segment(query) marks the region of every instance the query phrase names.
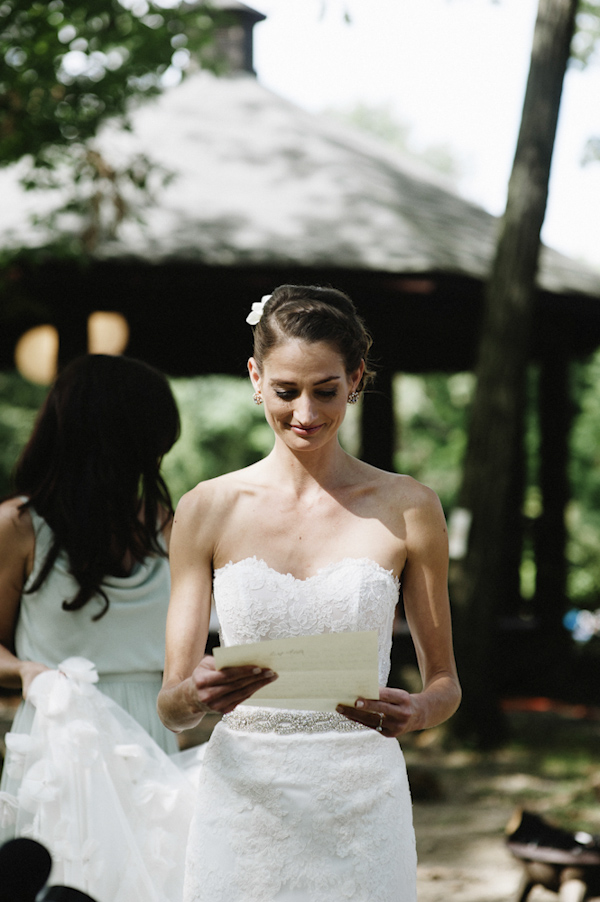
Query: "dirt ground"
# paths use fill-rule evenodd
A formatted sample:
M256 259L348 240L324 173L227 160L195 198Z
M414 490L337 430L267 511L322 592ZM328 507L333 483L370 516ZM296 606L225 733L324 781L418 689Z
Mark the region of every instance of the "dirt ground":
M418 749L406 748L405 752L414 796L413 811L418 853L418 902L506 902L515 898L522 871L521 866L507 850L504 839L505 827L515 808L512 790L530 781L530 775L494 773L493 761L483 762L479 757L459 753L429 756L424 764ZM427 791L427 779L437 786L442 797L429 800L418 797ZM531 902L556 899L556 895L538 889L530 895Z
M419 860L418 875L419 902L511 902L516 896L522 874L522 867L505 846L505 827L517 808L532 810L565 829L600 833L600 718L596 712L590 719L548 712L512 714L510 720L512 740L503 750L485 755L463 751L444 751L435 730L405 740L404 747L413 793L415 827ZM537 886L529 895L529 902L556 902L558 895Z
M486 754L462 750L448 750L444 742L443 728L406 738L403 744L413 795L415 827L419 860L418 873L418 902L513 902L521 876L521 867L505 846L505 827L517 807L535 811L567 829L581 829L600 834L600 712L570 713L518 711L510 714L511 742L502 750ZM217 720L206 718L200 728L186 735L190 744L206 740ZM13 705L0 698L0 746L4 731L9 728ZM537 886L529 896L529 902L557 902L557 895Z

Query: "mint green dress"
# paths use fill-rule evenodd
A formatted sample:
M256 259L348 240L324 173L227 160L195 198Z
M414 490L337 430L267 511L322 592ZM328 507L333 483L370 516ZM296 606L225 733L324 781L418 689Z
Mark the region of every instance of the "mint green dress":
M163 726L157 714L156 701L161 685L164 662L166 617L170 590L169 564L165 557L149 556L126 577L107 577L102 586L109 600L109 609L98 622L91 619L104 607L102 598L93 598L79 611L64 611L61 603L75 596L78 586L69 571L68 556L61 552L44 584L34 593L22 595L15 636L15 652L20 659L42 662L54 670L63 660L73 656L85 657L94 663L99 675L98 689L115 701L140 723L162 749L169 753L177 751L176 736ZM43 565L53 539L53 532L44 519L29 507L35 531L35 556L33 570L25 585L25 591L34 583ZM34 708L26 702L19 707L12 726L12 732L29 733L33 718Z

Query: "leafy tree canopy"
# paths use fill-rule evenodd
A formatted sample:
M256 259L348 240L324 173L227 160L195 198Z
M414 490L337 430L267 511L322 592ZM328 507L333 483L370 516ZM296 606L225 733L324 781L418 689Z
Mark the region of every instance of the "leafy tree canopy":
M573 59L581 65L585 65L593 59L598 60L598 43L600 39L600 0L580 0L579 10L577 20L577 29L573 43ZM594 135L587 141L582 157L582 164L586 165L600 160L600 136Z
M179 77L192 56L202 59L210 50L216 18L201 4L181 4L168 9L169 0L90 0L71 2L67 0L34 0L30 4L17 0L0 0L0 165L11 163L28 154L32 155L36 165L48 165L46 158L50 147L84 142L95 134L102 120L109 116L125 116L127 100L133 95L149 95L158 91L166 76Z
M573 41L572 52L574 59L584 64L588 63L597 52L598 41L600 37L600 0L580 0L577 18L577 29Z

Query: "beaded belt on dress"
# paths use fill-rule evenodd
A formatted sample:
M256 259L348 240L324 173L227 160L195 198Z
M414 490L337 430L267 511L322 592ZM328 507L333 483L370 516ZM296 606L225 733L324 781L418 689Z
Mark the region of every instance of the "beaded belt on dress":
M229 729L250 732L285 734L304 733L317 733L333 731L344 732L369 729L363 725L350 720L336 712L303 711L269 708L238 707L234 711L224 715L222 721Z

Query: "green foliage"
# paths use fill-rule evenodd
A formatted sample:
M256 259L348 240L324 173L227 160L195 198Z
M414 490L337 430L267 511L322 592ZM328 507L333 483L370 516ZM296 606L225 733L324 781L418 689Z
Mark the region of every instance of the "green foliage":
M57 197L65 200L45 213L32 217L32 226L42 226L44 236L52 235L51 245L53 256L60 256L64 253L78 257L93 251L101 240L114 240L117 236L118 228L125 219L144 224L144 210L156 197L159 190L171 181L173 174L144 154L136 154L118 166L111 165L99 152L88 145L77 143L68 147L55 146L47 149L45 156L48 165L42 168L32 169L21 181L25 188L60 189ZM50 247L45 238L45 254ZM78 225L77 231L73 231L74 223Z
M15 373L0 373L0 498L11 492L10 476L16 460L30 433L38 410L46 394L46 389L28 382Z
M246 379L217 375L190 379L173 379L171 383L180 411L182 425L181 438L164 459L163 471L175 502L187 491L199 482L248 465L263 457L272 447L273 435L261 409L253 404L250 386Z
M253 405L248 380L223 375L171 380L181 415L182 437L165 458L163 471L175 502L200 481L247 466L270 452L274 439L261 408ZM421 376L402 374L396 377L394 388L398 435L395 468L432 487L439 495L447 515L456 504L467 433L467 424L475 377L469 373L448 374L438 373ZM570 563L568 594L572 603L595 610L600 604L600 351L587 362L575 365L573 394L579 407L571 439L570 477L573 497L567 513L569 532L568 557ZM47 389L31 384L13 372L0 374L0 497L9 491L11 470L28 436ZM528 465L524 514L533 520L541 511L537 482L538 426L533 412L528 415L526 443ZM349 407L340 440L351 453L358 453L359 410ZM531 546L525 544L523 574L525 596L532 595L535 572ZM535 410L536 374L533 370L529 379L530 410Z
M273 434L265 419L263 408L253 405L251 388L247 379L215 375L185 379L171 379L171 385L179 407L182 426L180 439L163 460L163 473L175 502L199 482L249 465L269 453L273 444ZM10 475L20 452L28 438L37 412L46 394L45 388L31 384L15 373L0 374L0 497L9 491ZM343 445L352 453L356 452L358 444L358 411L349 407L342 437Z
M600 34L600 0L580 0L576 22L576 30L572 47L572 55L575 62L585 65L591 61L597 51Z
M572 488L572 499L567 512L569 531L568 557L570 565L568 593L571 601L580 606L594 609L600 607L600 368L600 351L587 362L574 365L574 395L579 411L575 421L571 439L570 470L569 474Z
M37 242L56 256L83 257L93 251L100 241L115 239L120 223L127 218L143 223L143 210L173 175L141 153L116 165L101 155L91 142L104 120L111 118L124 129L129 128L128 114L133 99L156 95L165 85L177 83L191 62L219 71L224 62L214 41L216 29L232 23L230 16L202 3L178 2L174 0L93 0L71 3L61 0L26 4L18 0L0 0L0 167L24 158L30 166L21 168L21 183L25 189L53 189L58 199L55 207L31 218L33 228L41 227Z
M434 489L437 493L447 514L455 506L460 485L461 468L466 442L466 433L470 402L474 387L474 376L470 373L442 374L438 373L421 376L404 374L396 376L394 387L398 436L395 469L410 475Z
M101 122L109 116L125 116L127 103L132 95L150 95L158 91L168 68L180 72L187 65L191 51L198 57L213 39L214 20L202 6L182 4L173 10L150 0L89 0L72 3L61 0L22 2L18 0L0 0L0 164L7 164L31 153L39 166L52 165L47 150L57 145L83 143L95 135Z
M262 411L252 403L252 393L247 380L224 376L210 376L191 379L173 379L171 383L179 407L182 425L181 437L164 459L163 473L175 501L200 481L249 465L269 452L272 446L273 436ZM0 498L10 491L10 475L20 452L29 437L36 414L46 394L45 388L31 384L15 373L0 373Z
M580 0L577 18L577 29L573 39L572 52L572 58L575 65L585 66L592 61L598 62L598 46L600 38L600 0ZM582 160L582 165L587 165L591 163L600 161L600 136L596 135L589 138L584 149Z
M181 438L164 459L163 472L175 501L199 482L248 466L268 454L273 445L273 434L265 419L263 408L252 403L252 391L248 380L240 377L212 375L187 379L172 379L171 384L179 407L182 424ZM349 407L340 438L343 445L353 454L358 445L358 410Z
M456 504L460 481L462 460L466 444L469 409L474 383L472 373L459 374L397 375L395 383L396 412L398 435L396 458L396 470L407 473L433 488L439 494L447 516ZM573 395L577 410L571 437L569 473L572 496L567 512L568 541L567 556L569 565L568 596L572 604L595 610L600 606L600 351L587 361L574 364ZM542 507L538 482L539 430L536 408L538 372L531 367L528 379L528 410L525 435L526 481L523 513L531 525L540 514ZM535 569L531 530L526 530L521 572L522 590L525 599L533 596L535 585Z

